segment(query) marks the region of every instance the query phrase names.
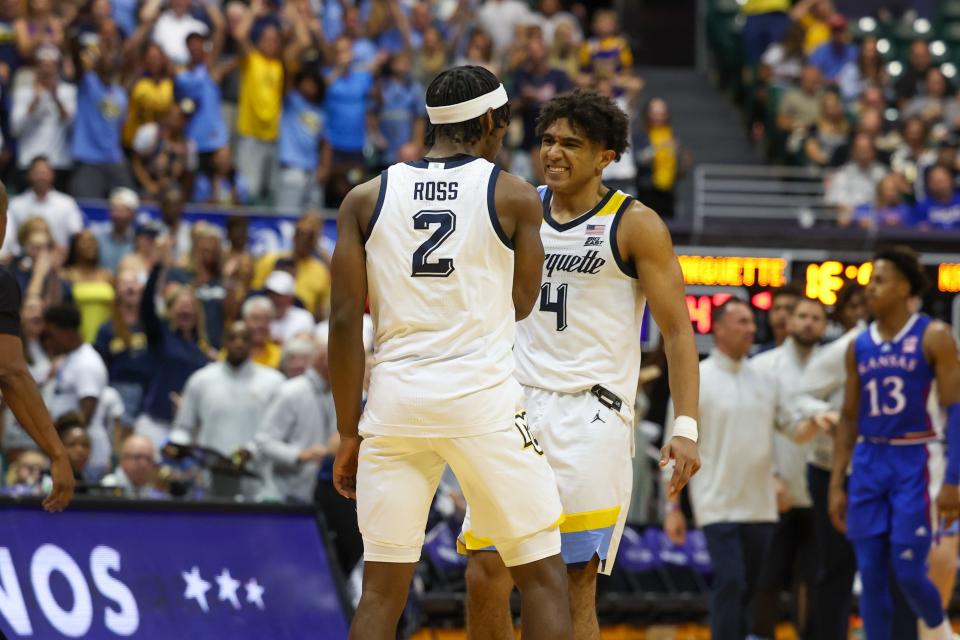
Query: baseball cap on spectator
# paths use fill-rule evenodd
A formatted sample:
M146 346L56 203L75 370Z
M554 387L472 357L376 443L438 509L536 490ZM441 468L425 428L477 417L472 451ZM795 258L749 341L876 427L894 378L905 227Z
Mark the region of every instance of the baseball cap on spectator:
M42 45L35 51L35 57L37 61L52 61L56 62L60 61L61 57L60 51L58 47L54 45Z
M113 189L108 202L126 207L131 210L136 211L140 205L140 199L136 192L129 188L125 187L118 187Z
M273 271L266 280L265 287L267 291L286 296L293 296L295 288L295 281L292 275L284 271Z
M839 31L846 31L848 26L848 22L845 16L838 13L836 13L829 18L828 23L830 30L834 32Z

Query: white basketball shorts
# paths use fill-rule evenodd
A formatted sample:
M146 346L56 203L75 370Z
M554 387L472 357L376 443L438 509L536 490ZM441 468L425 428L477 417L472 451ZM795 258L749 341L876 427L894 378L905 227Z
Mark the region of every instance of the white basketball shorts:
M450 465L472 510L476 534L494 542L507 567L526 564L560 553L560 536L558 526L562 518L562 509L554 475L542 452L527 432L521 413L514 422L497 432L461 438L422 438L399 436L365 436L360 447L356 492L359 528L363 536L365 561L406 563L417 562L420 557L429 510L445 465Z
M600 572L607 575L611 573L627 515L633 480L632 463L633 447L632 426L625 415L604 405L589 391L573 394L558 393L531 387L524 387L529 430L542 448L555 474L565 518L560 526L563 560L570 566L584 565L596 555L600 560ZM461 536L459 550L463 553L472 550L488 550L497 545L479 534L474 524L474 510L470 501Z

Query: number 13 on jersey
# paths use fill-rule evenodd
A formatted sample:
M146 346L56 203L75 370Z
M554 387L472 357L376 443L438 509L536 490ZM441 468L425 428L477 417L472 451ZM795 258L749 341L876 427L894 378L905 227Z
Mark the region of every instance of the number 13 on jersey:
M898 376L888 376L883 378L882 382L875 378L870 380L864 386L868 396L869 407L869 417L890 416L896 415L902 412L906 406L907 400L904 394L904 379Z

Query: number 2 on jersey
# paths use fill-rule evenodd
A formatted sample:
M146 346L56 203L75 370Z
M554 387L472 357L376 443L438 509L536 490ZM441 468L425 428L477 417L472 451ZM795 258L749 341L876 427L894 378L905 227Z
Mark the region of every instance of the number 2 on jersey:
M567 326L567 317L566 310L567 292L568 284L562 284L556 288L557 296L555 301L551 300L551 284L548 282L542 284L541 289L539 311L552 312L556 314L556 331L563 331Z
M428 230L432 225L437 225L437 229L414 252L412 260L412 277L447 277L454 271L453 258L441 258L434 262L428 262L431 253L435 250L452 234L456 227L456 216L451 210L421 210L413 216L414 229L419 230Z
M870 380L864 387L868 392L870 409L868 417L891 416L899 414L906 406L907 400L903 393L904 385L904 379L898 376L890 376L883 378L882 383L875 379ZM880 384L886 397L881 400Z

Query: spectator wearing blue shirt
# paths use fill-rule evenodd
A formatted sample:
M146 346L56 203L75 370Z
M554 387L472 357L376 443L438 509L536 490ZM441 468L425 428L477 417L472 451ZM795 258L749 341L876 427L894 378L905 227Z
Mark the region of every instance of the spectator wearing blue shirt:
M144 286L135 270L127 269L117 275L116 294L113 318L103 323L98 331L94 345L107 367L110 386L117 390L123 403L124 412L120 422L126 427L132 427L140 409L144 393L154 375L156 364L151 355L140 318L140 309Z
M191 286L203 309L203 317L206 336L211 348L219 350L222 344L226 323L228 305L235 304L235 312L239 312L239 302L228 291L222 276L223 254L223 239L220 230L209 223L198 221L191 229L193 244L191 248L191 258L186 266L171 269L167 275L167 283L177 283Z
M398 155L405 146L410 146L404 153L404 159L415 159L419 157L423 141L426 123L425 96L423 87L412 78L412 61L409 53L403 52L390 57L384 67L384 76L379 84L378 97L377 128L380 134L378 141L382 147L381 164L385 166L399 161Z
M198 176L195 181L192 202L229 206L247 205L250 201L250 193L244 177L235 170L233 163L231 150L229 146L225 146L214 153L209 173Z
M830 40L814 50L809 59L809 63L820 69L825 80L833 83L847 64L857 64L858 52L857 46L848 42L847 33L847 20L842 14L834 14L829 20L829 25L831 32Z
M371 102L370 97L375 82L372 73L354 65L353 42L349 36L342 36L334 43L335 65L325 74L326 90L324 108L326 115L326 138L332 149L332 160L331 173L326 192L328 206L338 206L348 191L362 180L366 167L364 148L367 138L367 132L375 122L370 112Z
M913 221L913 211L911 206L904 202L903 194L900 187L900 179L892 173L884 177L877 185L875 202L855 206L852 221L855 226L866 229L888 228L895 227L909 227Z
M120 186L133 187L133 182L125 160L121 144L121 129L126 116L128 103L126 93L116 80L116 67L111 55L101 55L85 50L80 57L84 68L78 89L77 107L72 140L72 153L75 163L71 192L75 198L105 198L113 188Z
M136 31L138 23L138 0L110 0L111 15L117 26L125 38L129 38Z
M542 106L558 95L574 88L574 83L564 70L549 67L547 49L540 38L531 38L527 44L526 53L527 64L514 74L514 104L523 124L523 137L517 152L511 170L522 177L542 182L542 170L539 159L539 153L533 151L538 147L538 140L536 136L536 121Z
M162 362L163 366L157 368L145 391L140 414L135 424L135 431L150 438L159 448L169 436L175 411L175 399L182 390L189 376L210 362L200 301L189 286L176 286L165 298L168 314L165 319L159 315L155 299L165 266L172 259L166 255L152 270L143 293L140 310L144 330L151 355L158 362Z
M324 85L320 77L310 69L302 69L296 74L293 88L285 95L280 126L278 155L280 164L279 185L276 201L277 210L298 213L308 209L316 209L324 206L323 186L329 174L332 152L330 146L324 143Z
M432 28L436 28L445 36L446 27L442 21L433 18L429 0L419 0L409 8L398 2L392 2L388 3L390 23L384 24L384 28L380 31L377 39L380 50L390 54L396 54L402 51L417 51L422 47L425 32Z
M134 251L134 232L133 223L140 204L139 198L135 191L123 187L119 187L111 192L109 206L110 227L101 230L96 235L100 251L100 266L107 269L115 274L122 258Z
M352 63L367 69L371 69L379 64L382 55L375 42L366 35L364 27L365 22L362 18L360 10L354 7L349 7L344 10L342 31L338 38L346 36L350 39L353 56Z
M916 206L915 219L917 227L924 229L955 230L960 229L960 196L955 191L950 171L945 167L938 165L929 170L927 178L927 197Z
M353 7L345 7L342 0L314 0L314 3L319 2L322 6L319 13L322 19L323 31L327 41L332 42L344 33L346 18L345 11ZM374 0L359 0L356 18L357 23L368 19Z
M229 132L221 110L221 98L220 83L229 67L223 64L215 65L222 50L223 38L222 30L216 30L211 38L198 33L192 33L187 36L186 43L190 58L189 65L176 75L174 81L175 93L178 100L185 100L192 108L186 131L187 136L195 142L200 159L200 166L203 171L209 170L213 154L219 149L226 147L229 141Z
M344 7L340 0L321 0L322 9L320 13L322 21L324 34L328 41L332 41L339 37L343 31L343 21Z

